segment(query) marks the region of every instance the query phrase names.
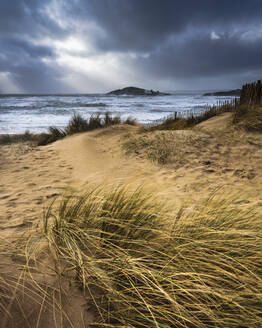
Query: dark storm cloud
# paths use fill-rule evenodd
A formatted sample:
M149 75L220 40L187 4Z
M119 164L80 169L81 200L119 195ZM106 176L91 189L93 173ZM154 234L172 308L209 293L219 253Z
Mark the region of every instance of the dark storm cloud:
M52 56L52 51L50 48L41 46L35 46L29 42L15 39L8 39L4 42L0 39L0 46L4 45L5 50L0 59L0 72L7 72L11 74L13 82L21 89L31 93L46 92L53 92L57 88L59 83L56 79L61 77L60 73L46 66L41 60L43 57L47 58Z
M57 62L56 57L68 54L74 56L68 49L60 50L54 49L54 43L40 45L43 38L60 42L71 36L82 40L92 46L92 57L109 53L118 60L118 65L128 66L136 76L146 79L150 78L173 81L177 83L181 80L189 82L197 78L205 79L207 88L211 78L219 77L219 81L227 80L229 75L234 76L237 83L242 84L243 76L256 77L262 70L261 64L262 46L262 0L256 0L148 0L76 0L72 1L62 0L0 0L0 72L7 72L15 83L27 92L52 92L66 91L62 82L64 74L63 69ZM75 57L90 58L90 52L75 50ZM0 91L4 89L0 78ZM97 85L103 85L104 81L100 80ZM91 77L86 76L87 84ZM79 73L82 81L85 77Z
M50 92L59 86L57 80L60 73L44 63L43 58L51 58L55 56L52 46L47 46L37 45L37 42L44 37L63 37L67 33L47 15L46 6L52 1L48 0L14 0L10 1L4 0L0 0L0 72L6 72L11 74L12 80L22 91L29 92ZM1 89L5 87L0 85Z
M19 35L37 35L45 33L46 34L59 34L63 33L62 28L46 15L45 9L51 2L51 0L0 0L0 28L1 34L8 35L16 34Z
M157 0L88 0L77 0L78 6L69 9L79 18L87 17L95 22L102 28L104 33L97 35L96 42L97 46L104 50L143 51L149 51L160 45L173 35L180 36L189 28L196 30L205 28L210 29L215 28L223 30L228 30L235 26L247 26L261 22L262 14L262 0L198 0L186 0L182 1L176 0L165 0L161 1Z
M27 60L31 57L32 58L38 58L49 57L53 55L53 51L51 47L35 45L28 41L23 39L11 37L7 38L0 38L0 41L1 49L4 49L4 54L8 57L16 56L17 58L16 64L22 61ZM11 61L10 64L12 64Z
M262 59L262 37L256 41L246 40L241 40L236 37L222 37L218 39L211 40L208 34L206 37L199 39L193 39L187 40L181 43L171 43L153 52L145 58L141 57L136 60L136 64L142 69L146 71L162 78L166 77L170 78L174 77L179 78L206 77L215 75L217 76L221 75L234 74L242 71L246 72L258 69L262 71L261 57Z
M77 0L78 6L69 9L79 21L88 20L96 24L100 29L92 38L99 51L122 53L130 53L137 55L133 61L133 69L144 73L146 77L157 77L173 79L183 78L189 80L196 77L206 77L208 86L208 78L218 76L238 75L239 85L243 80L243 76L248 75L255 79L262 70L261 58L262 50L262 0L186 0L182 1L168 0L161 1L157 0L88 0Z

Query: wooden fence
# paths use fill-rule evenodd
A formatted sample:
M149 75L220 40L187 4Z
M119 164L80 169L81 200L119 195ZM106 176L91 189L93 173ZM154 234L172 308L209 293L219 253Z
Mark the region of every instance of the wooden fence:
M240 99L240 104L251 105L261 105L262 103L262 85L261 80L259 80L256 82L244 85L242 88Z

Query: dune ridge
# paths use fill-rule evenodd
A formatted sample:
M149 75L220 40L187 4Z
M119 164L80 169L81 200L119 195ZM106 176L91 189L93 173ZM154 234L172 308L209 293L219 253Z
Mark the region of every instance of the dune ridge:
M153 191L156 197L169 206L174 213L181 207L190 208L207 198L212 192L221 197L228 198L233 205L245 210L252 209L256 213L261 213L262 205L262 142L261 135L235 131L230 128L232 114L227 113L201 123L192 130L182 131L156 131L151 133L141 132L137 126L118 125L103 129L71 136L44 147L33 147L28 143L16 144L1 146L0 169L1 179L0 210L0 240L6 243L6 250L0 249L1 273L19 277L21 268L28 270L32 267L34 273L29 276L34 280L23 282L31 291L35 292L35 300L39 298L38 303L45 304L45 308L50 310L42 313L29 299L23 311L30 311L29 306L37 313L35 318L30 317L31 322L41 321L38 326L45 328L60 323L60 327L87 327L94 318L94 308L86 306L86 299L91 296L61 276L61 281L57 282L46 241L37 242L37 250L32 250L42 259L38 265L37 255L25 261L23 253L17 253L17 240L25 238L40 240L43 223L43 208L47 206L61 194L70 189L83 191L94 185L104 185L110 190L114 185L131 184L136 187L143 185L149 192ZM48 294L41 295L43 288L51 288L61 299L64 311L62 317L54 308ZM163 140L166 148L172 154L166 162L158 162L157 140ZM17 309L12 320L6 317L4 327L18 327L23 327L25 321ZM18 293L17 300L23 305L22 299ZM16 248L12 251L9 250L12 245ZM32 251L28 245L28 254ZM31 262L34 257L37 264Z

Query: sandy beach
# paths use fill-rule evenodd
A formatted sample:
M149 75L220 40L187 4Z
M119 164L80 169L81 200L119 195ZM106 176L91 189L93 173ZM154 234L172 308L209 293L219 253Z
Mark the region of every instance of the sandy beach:
M175 212L182 206L192 206L206 198L213 192L220 196L231 198L233 203L242 208L252 207L256 212L262 212L262 140L260 135L231 131L229 127L231 116L230 112L201 123L192 130L182 131L159 131L148 134L136 133L140 129L136 126L121 125L72 136L43 147L34 147L27 143L19 143L1 146L0 165L0 238L11 243L21 236L33 236L38 234L42 227L43 208L48 206L53 200L68 189L87 190L90 185L109 185L128 183L145 186L149 190L153 190L161 201L167 202L173 206ZM142 147L131 151L124 145L129 141L156 137L158 135L164 136L175 148L179 157L172 158L164 166L147 158L147 149ZM88 313L78 304L85 301L83 295L76 288L71 299L67 299L67 304L74 322L73 327L83 327L80 321L81 314L85 313L87 323L92 316L92 312ZM3 263L13 263L6 271L15 272L15 268L19 263L14 257L8 261L6 255ZM52 286L56 283L42 272L38 277L41 282Z
M127 155L123 145L127 139L137 135L137 127L131 126L115 126L105 129L72 136L43 147L33 147L26 143L20 143L1 146L0 168L1 172L1 189L0 204L1 236L11 236L16 232L37 228L42 217L43 208L53 199L69 188L87 188L89 183L101 184L126 183L135 181L139 185L147 185L164 198L170 199L178 207L186 201L195 202L205 198L212 192L218 189L217 193L232 195L237 195L238 200L243 206L252 204L262 206L262 146L260 136L239 133L236 135L224 133L230 118L231 114L227 113L201 123L192 131L166 131L159 134L169 136L177 149L178 153L183 151L183 160L175 158L166 165L160 165L147 159L143 150ZM154 133L148 137L153 138Z

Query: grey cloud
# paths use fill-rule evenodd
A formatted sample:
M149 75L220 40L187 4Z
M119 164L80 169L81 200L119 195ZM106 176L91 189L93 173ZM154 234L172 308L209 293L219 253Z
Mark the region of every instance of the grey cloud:
M36 44L44 37L57 38L62 38L66 36L66 31L46 14L45 6L51 3L51 0L1 0L0 5L0 47L1 51L0 62L0 72L7 72L11 74L12 80L22 90L29 92L55 92L64 88L63 84L59 80L59 69L52 68L43 62L43 58L55 58L55 54L51 46L41 46ZM4 85L0 88L4 90Z
M8 35L12 34L23 35L37 35L45 33L46 34L54 34L58 35L64 33L63 29L57 24L47 15L46 16L45 7L53 1L49 0L1 0L0 5L0 28L1 34Z
M262 0L182 0L77 0L71 1L58 0L0 0L0 72L9 72L15 82L28 92L56 92L67 91L62 81L65 74L60 66L48 66L42 58L52 59L54 64L57 54L51 46L39 46L37 41L44 37L61 41L70 36L76 36L82 40L86 40L93 45L92 55L107 53L115 54L128 55L126 61L119 59L118 65L128 65L136 75L145 79L151 78L171 81L189 83L198 78L204 80L208 87L210 79L217 77L219 81L232 80L242 82L243 76L255 77L261 70L262 40L259 36L262 32ZM55 3L62 19L69 24L64 25L57 22L47 14L45 7ZM258 35L252 41L243 40L242 35L251 30L256 31ZM87 53L73 49L72 55L85 58L91 54ZM83 85L86 76L81 74L75 80ZM214 30L221 39L211 40L210 34ZM103 81L97 81L96 85L103 85ZM97 28L89 29L90 23ZM61 55L69 51L64 49ZM86 77L87 85L90 78ZM130 54L135 56L130 59Z
M15 55L17 57L18 61L22 61L25 57L40 58L45 57L49 57L54 55L52 47L35 45L33 43L23 39L11 37L9 38L0 38L0 48L3 49L3 53L9 56Z
M227 0L186 0L182 1L168 0L161 1L157 0L90 0L88 1L82 0L77 1L79 7L75 7L68 9L79 19L87 18L92 20L102 28L104 32L96 36L96 44L99 48L109 51L150 51L164 42L172 35L178 35L190 28L197 30L199 28L205 28L210 29L215 28L225 31L235 26L255 24L261 22L262 10L262 2L259 0L252 0L248 1L244 0L233 1Z
M262 70L261 62L262 54L262 38L255 41L244 41L237 38L223 38L216 40L211 40L209 36L204 37L206 38L188 40L182 43L176 43L165 46L152 53L146 58L139 57L136 61L136 65L139 64L139 68L145 71L153 73L154 76L164 77L189 78L197 76L198 77L218 76L237 73L243 71Z

